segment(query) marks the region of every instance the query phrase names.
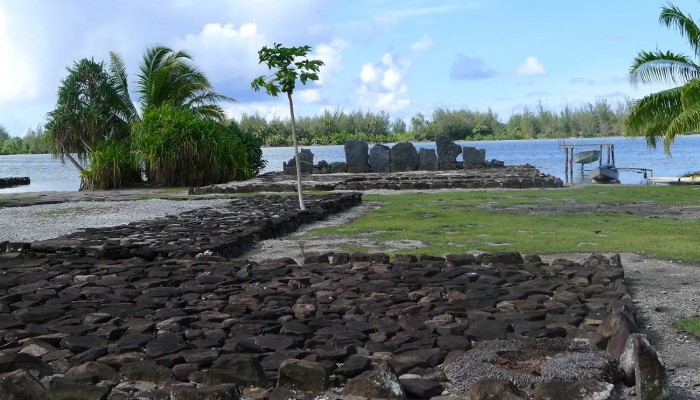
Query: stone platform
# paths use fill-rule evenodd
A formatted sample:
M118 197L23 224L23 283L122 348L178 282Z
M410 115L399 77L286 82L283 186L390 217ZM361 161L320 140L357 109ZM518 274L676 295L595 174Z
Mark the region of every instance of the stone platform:
M31 183L29 177L8 177L6 178L0 178L0 189L2 188L6 188L23 185L28 185Z
M308 174L302 176L302 185L305 190L323 191L342 190L360 191L377 189L396 190L418 189L423 190L446 189L478 189L493 188L516 189L563 187L562 180L553 176L541 173L537 168L529 165L520 166L471 168L447 171L427 171L355 174L348 173L326 174ZM296 178L278 173L269 173L250 180L190 189L190 194L239 193L262 192L292 192L296 190Z
M308 213L294 213L295 196L255 197L232 202L228 211L210 209L117 228L93 230L53 240L6 248L14 251L0 254L0 393L11 398L54 399L360 399L569 398L566 393L588 393L590 398L609 399L634 384L641 398L661 398L663 369L642 336L635 333L634 308L624 283L624 271L618 256L610 259L594 255L581 263L565 260L543 263L538 256L514 253L456 254L440 257L355 253L307 254L301 266L290 258L254 262L229 258L236 253L227 238L250 234L249 242L265 237L265 232L286 232L311 215L321 216L358 202L359 193L326 195L308 203Z

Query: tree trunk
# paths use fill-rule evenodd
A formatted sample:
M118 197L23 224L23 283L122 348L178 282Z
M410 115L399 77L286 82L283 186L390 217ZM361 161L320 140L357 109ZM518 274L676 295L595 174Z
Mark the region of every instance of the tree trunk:
M84 169L72 156L66 149L64 145L62 143L61 145L61 149L64 157L68 158L68 159L74 166L77 169L82 173Z
M297 138L295 130L295 120L294 113L292 95L292 91L287 92L289 102L291 119L291 125L293 138L294 150L294 155L296 163L297 185L298 196L299 200L300 210L305 210L305 206L303 196L301 177L301 171L299 155L298 150L298 145Z

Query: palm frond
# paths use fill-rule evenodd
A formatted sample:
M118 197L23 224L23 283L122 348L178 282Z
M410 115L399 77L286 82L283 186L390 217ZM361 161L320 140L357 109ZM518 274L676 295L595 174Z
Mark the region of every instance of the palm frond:
M687 56L680 54L676 54L669 51L665 52L659 50L654 51L642 51L635 57L629 71L630 81L633 86L637 86L639 83L646 84L660 83L665 84L682 84L692 79L700 77L700 67Z
M675 118L683 112L682 102L681 98L682 92L682 87L678 87L651 94L635 102L630 109L629 114L625 121L625 130L624 134L628 136L645 136L649 148L655 148L657 140L664 135L668 127Z
M677 135L689 134L700 131L700 108L694 107L695 108L685 110L678 115L668 126L663 136L664 146L664 150L666 154L670 155L670 147Z
M686 15L677 7L669 3L667 6L663 6L659 18L659 22L663 24L668 28L675 28L682 36L686 38L696 57L700 57L700 29L690 15Z
M117 93L118 106L116 111L121 114L119 116L129 123L139 119L139 114L129 94L128 87L128 83L125 65L122 58L118 53L110 52L110 63L109 67L112 83Z

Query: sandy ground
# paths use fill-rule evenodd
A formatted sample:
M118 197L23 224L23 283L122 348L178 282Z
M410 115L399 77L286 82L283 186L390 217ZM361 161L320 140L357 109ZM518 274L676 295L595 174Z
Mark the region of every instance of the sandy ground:
M676 321L682 318L697 317L700 313L700 264L658 259L634 253L621 253L628 288L636 305L641 328L657 351L667 369L672 400L700 400L700 339L676 328ZM342 245L359 244L370 247L375 251L398 251L419 254L422 243L418 241L377 242L370 237L358 239L336 239L313 235L313 229L347 223L361 216L369 210L381 206L376 203L365 203L326 220L303 226L297 233L281 238L267 240L259 243L249 252L241 257L250 260L291 257L301 262L305 253L341 251ZM697 210L692 207L655 207L637 208L620 204L620 208L606 208L606 212L634 213L648 217L694 219L698 217ZM540 254L546 263L558 258L580 261L588 257L591 253ZM512 212L555 212L540 208L536 210L511 209ZM588 210L578 210L585 212L596 212L595 205ZM299 236L309 231L311 236Z

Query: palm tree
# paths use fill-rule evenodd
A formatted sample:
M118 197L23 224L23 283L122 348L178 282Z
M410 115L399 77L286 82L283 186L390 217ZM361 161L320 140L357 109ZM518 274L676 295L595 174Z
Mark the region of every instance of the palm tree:
M670 154L670 147L676 136L700 130L700 66L692 58L685 55L656 49L656 51L641 51L634 59L629 72L632 85L647 84L666 84L678 86L646 96L634 103L625 122L626 134L633 136L645 136L649 148L655 148L658 139L663 137L665 153ZM696 59L700 59L700 29L695 21L672 4L662 7L659 22L667 27L676 29L687 41Z
M83 172L84 168L74 157L83 162L89 159L98 143L113 139L120 139L128 135L129 129L128 124L116 111L116 106L118 95L102 62L98 63L91 59L82 59L67 69L69 73L67 77L62 80L59 90L56 108L47 115L48 120L46 126L52 153L63 162L67 159L79 170Z
M81 172L81 189L96 187L104 188L121 186L120 178L133 175L134 166L125 164L134 160L130 146L132 138L132 126L141 120L147 110L168 106L192 111L196 117L215 121L223 125L226 121L225 114L217 102L236 100L215 92L206 75L192 63L191 55L183 51L176 52L162 45L156 45L145 51L135 83L138 103L133 102L130 95L125 65L119 54L111 52L109 68L105 70L105 64L86 59L81 60L68 69L69 73L59 88L56 109L48 114L47 131L51 140L53 154L63 161L68 160ZM91 160L91 169L87 170L82 166L87 160ZM111 175L106 180L104 175Z

